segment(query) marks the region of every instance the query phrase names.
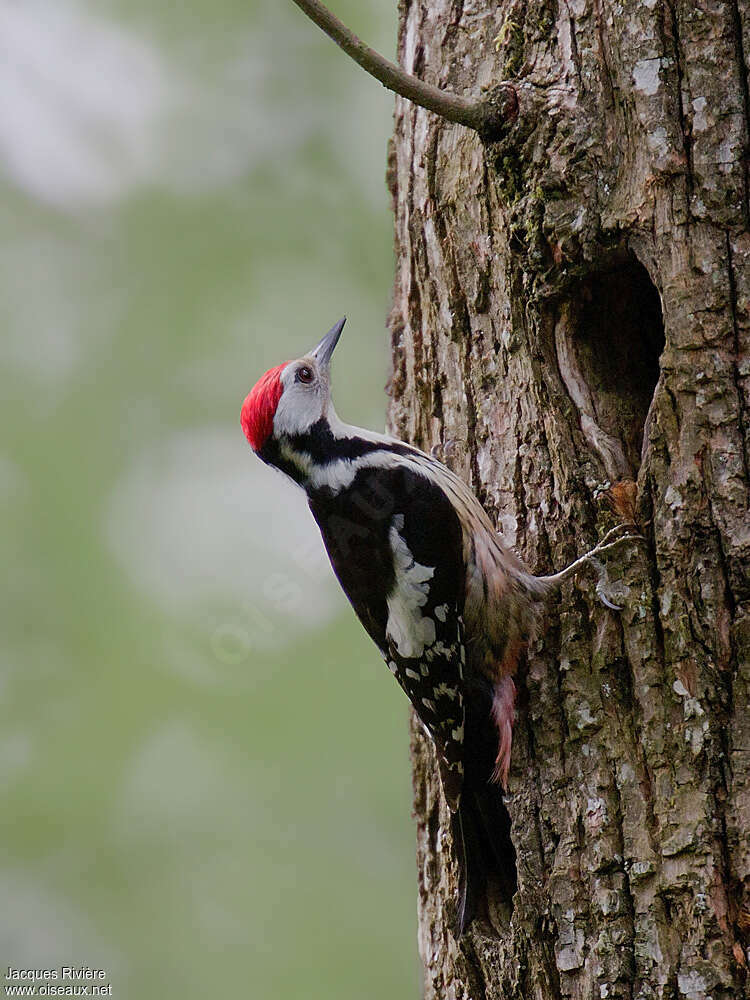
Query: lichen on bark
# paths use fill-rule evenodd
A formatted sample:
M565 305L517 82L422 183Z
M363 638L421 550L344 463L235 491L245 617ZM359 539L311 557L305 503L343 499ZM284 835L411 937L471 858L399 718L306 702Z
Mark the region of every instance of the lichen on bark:
M591 546L611 520L605 493L615 475L637 481L637 512L649 545L618 553L609 575L622 580L625 608L619 616L602 607L586 581L564 587L526 661L516 726L509 803L519 864L519 888L512 917L499 911L457 943L449 930L455 873L432 749L416 727L412 732L419 888L419 938L427 998L726 998L744 995L750 934L750 686L748 460L750 243L748 185L748 12L735 2L564 0L556 3L401 0L399 57L406 70L459 92L472 92L515 74L520 100L519 120L494 144L398 99L389 173L395 216L396 276L390 324L393 351L390 420L393 431L438 454L468 482L535 572L551 572Z

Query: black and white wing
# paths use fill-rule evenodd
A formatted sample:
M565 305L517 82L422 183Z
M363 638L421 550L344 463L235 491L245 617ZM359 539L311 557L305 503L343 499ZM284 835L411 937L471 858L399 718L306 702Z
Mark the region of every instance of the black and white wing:
M383 650L388 666L407 694L420 720L429 732L437 747L442 781L447 800L452 810L457 807L463 782L464 762L464 656L462 620L456 597L436 573L436 567L420 561L420 557L429 559L419 545L409 546L405 515L399 513L393 516L388 536L394 561L394 582L387 602L389 614L386 629L387 651Z
M457 808L463 777L464 703L462 602L464 582L461 528L456 513L443 492L428 478L404 466L391 469L368 467L360 469L349 486L335 494L325 490L310 499L310 507L319 525L335 573L355 611L408 696L418 716L436 743L446 798L453 811Z
M465 580L461 526L453 506L437 484L405 465L395 468L372 467L360 469L349 486L336 492L325 489L310 497L310 507L320 527L333 569L356 613L407 694L417 714L436 745L442 783L449 808L459 872L456 930L460 936L483 905L490 883L497 885L503 898L510 901L516 887L516 867L510 820L499 786L491 783L498 740L492 719L493 687L483 676L465 676L465 640L462 616Z

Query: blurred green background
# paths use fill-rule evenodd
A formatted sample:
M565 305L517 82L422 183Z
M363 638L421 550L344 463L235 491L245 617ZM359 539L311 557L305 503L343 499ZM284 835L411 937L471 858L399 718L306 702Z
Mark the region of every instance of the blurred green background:
M128 0L0 0L0 508L2 519L0 794L0 963L24 968L80 964L105 968L118 998L407 998L418 994L413 845L408 767L407 704L337 588L303 497L253 457L237 425L242 398L265 368L307 350L345 312L350 319L334 362L336 408L348 420L382 428L387 360L385 323L392 276L392 234L384 174L393 99L358 70L286 0L185 0L180 5ZM336 0L336 12L387 55L395 48L396 5Z

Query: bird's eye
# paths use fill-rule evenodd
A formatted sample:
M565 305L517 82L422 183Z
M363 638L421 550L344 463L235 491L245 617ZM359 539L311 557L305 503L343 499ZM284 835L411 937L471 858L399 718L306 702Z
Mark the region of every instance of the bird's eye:
M314 377L312 369L308 366L302 366L297 370L296 377L297 381L307 384L311 383Z

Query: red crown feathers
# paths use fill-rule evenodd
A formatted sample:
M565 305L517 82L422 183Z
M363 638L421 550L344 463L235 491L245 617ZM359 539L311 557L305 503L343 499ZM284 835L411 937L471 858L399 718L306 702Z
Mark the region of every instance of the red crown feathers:
M241 427L254 451L260 451L273 429L273 420L278 403L283 391L283 387L280 378L281 373L288 362L285 362L265 372L257 382L244 401L241 412Z

